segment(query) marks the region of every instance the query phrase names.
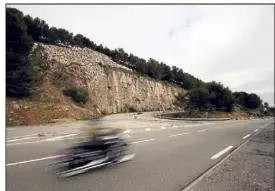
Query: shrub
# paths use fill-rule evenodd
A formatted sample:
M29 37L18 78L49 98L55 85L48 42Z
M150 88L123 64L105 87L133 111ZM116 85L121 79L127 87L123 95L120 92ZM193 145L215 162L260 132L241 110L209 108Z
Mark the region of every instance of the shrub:
M129 108L129 112L137 112L137 111L134 107L130 106Z
M83 103L85 104L89 99L89 95L87 90L82 88L74 88L76 87L68 89L67 89L63 91L64 95L65 95L72 98L75 102L79 103Z
M102 116L103 115L107 115L108 114L107 110L102 110L104 111L101 111Z

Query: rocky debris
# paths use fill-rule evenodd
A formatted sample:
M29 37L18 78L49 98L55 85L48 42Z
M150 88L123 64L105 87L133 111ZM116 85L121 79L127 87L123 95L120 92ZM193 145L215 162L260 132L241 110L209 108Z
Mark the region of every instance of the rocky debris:
M14 103L13 108L17 110L20 109L20 105L19 104L15 104Z
M55 60L66 65L67 65L73 62L78 63L80 67L81 66L93 64L102 65L106 65L117 68L121 68L129 71L133 71L132 70L128 68L118 64L114 62L107 56L98 52L92 50L88 48L74 47L68 48L70 47L64 47L39 43L35 43L34 47L33 48L39 44L45 49L49 57L49 60Z

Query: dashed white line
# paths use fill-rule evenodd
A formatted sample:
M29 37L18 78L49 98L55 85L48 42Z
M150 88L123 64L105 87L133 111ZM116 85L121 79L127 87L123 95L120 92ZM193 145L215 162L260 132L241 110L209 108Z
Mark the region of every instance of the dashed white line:
M144 129L147 131L148 131L152 130L149 128Z
M255 129L254 132L256 132L260 129Z
M252 135L250 134L249 134L245 136L241 139L245 139L249 137L250 136Z
M149 140L144 140L133 142L131 143L134 144L146 142L153 141L156 139L147 139Z
M182 134L177 134L171 135L168 137L173 137L177 136L186 135L190 133L180 133Z
M133 130L129 129L125 131L123 132L125 133L129 133Z
M164 126L162 126L161 129L166 129L166 127Z
M215 159L219 158L219 157L227 152L233 148L233 146L229 146L227 147L218 153L212 156L211 159Z
M197 132L202 132L210 130L211 129L204 129L200 130L197 130Z

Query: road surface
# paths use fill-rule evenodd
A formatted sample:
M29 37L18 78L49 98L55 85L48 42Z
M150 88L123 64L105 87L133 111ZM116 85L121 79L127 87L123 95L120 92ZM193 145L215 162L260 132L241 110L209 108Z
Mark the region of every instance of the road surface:
M78 191L86 190L101 191L143 191L147 190L152 191L179 191L219 161L246 140L265 127L273 121L273 119L265 119L238 121L191 123L166 120L149 122L150 118L134 120L128 114L127 123L129 128L125 128L125 132L133 135L133 142L136 153L134 160L114 166L91 171L83 174L65 179L57 179L52 173L50 166L52 162L51 157L56 155L59 150L78 140L77 131L81 125L77 123L68 127L60 125L55 127L14 128L7 131L6 169L7 191ZM35 134L42 130L45 136L39 137ZM123 122L123 115L118 115L119 123ZM115 119L111 117L105 120L111 120L115 124Z

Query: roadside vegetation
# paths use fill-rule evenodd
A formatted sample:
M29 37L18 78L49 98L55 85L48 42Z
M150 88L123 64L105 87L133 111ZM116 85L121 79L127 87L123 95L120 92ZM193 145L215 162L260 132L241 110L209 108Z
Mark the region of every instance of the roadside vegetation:
M63 94L67 96L72 98L74 102L78 103L82 103L85 104L89 99L89 95L87 90L83 88L78 88L74 87L72 88L71 88L63 90Z
M221 83L213 82L206 83L206 87L192 89L185 94L178 95L176 104L182 107L186 112L178 115L189 117L195 116L200 117L206 117L202 113L206 112L211 115L211 113L228 113L232 112L241 111L246 113L251 116L256 116L258 117L274 115L274 107L269 107L269 105L266 101L264 104L261 98L257 94L251 93L249 94L245 92L231 92L229 88L224 86Z

